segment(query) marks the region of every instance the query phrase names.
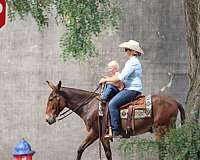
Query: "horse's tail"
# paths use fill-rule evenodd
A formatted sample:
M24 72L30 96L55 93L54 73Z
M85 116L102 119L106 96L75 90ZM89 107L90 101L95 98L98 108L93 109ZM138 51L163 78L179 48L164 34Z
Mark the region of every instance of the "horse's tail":
M177 101L178 108L180 112L181 121L181 125L183 125L186 117L185 115L185 111L182 105L178 102Z

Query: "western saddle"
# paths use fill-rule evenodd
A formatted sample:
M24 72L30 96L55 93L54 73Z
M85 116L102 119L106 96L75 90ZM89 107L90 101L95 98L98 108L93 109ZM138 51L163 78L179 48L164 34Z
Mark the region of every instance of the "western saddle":
M146 100L147 96L146 98L144 95L140 95L136 97L135 100L120 107L120 116L121 120L124 119L126 119L126 135L123 135L124 138L129 138L130 136L130 131L133 130L134 132L134 123L135 119L139 118L150 117L151 115L151 114L146 106L147 101ZM108 104L102 103L100 104L104 107L103 122L102 120L103 124L104 122L103 127L105 138L109 138L112 137L112 131L110 121L108 114ZM137 111L141 112L140 113L140 114L143 113L143 116L138 116Z

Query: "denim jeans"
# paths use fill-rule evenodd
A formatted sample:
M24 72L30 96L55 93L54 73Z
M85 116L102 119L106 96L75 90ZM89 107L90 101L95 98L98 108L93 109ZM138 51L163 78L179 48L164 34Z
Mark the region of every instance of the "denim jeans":
M141 94L140 92L132 90L125 90L125 89L121 91L114 96L109 103L109 111L111 122L111 126L113 131L116 132L120 131L121 128L120 123L120 118L119 107L120 107L125 104L132 101L133 100L140 94Z
M111 84L106 84L103 91L102 96L101 94L101 99L107 102L110 101L111 98L116 95L119 91L117 87Z

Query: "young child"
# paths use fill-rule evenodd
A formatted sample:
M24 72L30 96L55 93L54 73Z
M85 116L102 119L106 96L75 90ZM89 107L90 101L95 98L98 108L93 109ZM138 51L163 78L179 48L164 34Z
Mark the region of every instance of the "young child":
M123 82L119 81L115 83L105 83L104 89L101 95L101 99L103 102L107 102L111 100L111 98L117 94L118 92L124 88ZM107 68L108 71L111 76L119 76L120 72L119 74L119 65L116 61L112 61L108 63Z

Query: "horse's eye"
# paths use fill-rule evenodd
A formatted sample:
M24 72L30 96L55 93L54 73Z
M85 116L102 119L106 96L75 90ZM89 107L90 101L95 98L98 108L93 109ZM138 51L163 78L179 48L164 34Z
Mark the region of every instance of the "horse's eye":
M53 99L54 98L49 98L49 101L52 101Z

